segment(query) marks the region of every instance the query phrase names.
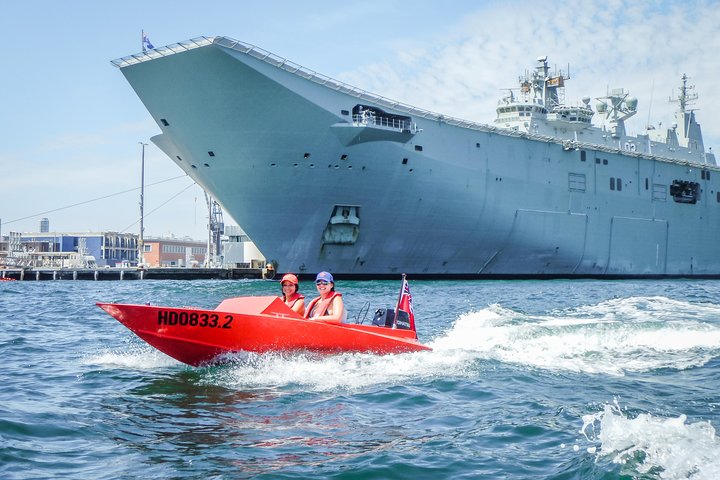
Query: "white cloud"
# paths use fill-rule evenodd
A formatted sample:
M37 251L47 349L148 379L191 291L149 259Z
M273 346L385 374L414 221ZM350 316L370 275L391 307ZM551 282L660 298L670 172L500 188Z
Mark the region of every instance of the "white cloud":
M605 94L607 88L624 88L639 99L639 113L627 126L636 133L645 127L650 113L652 123L669 123L674 106L667 101L672 92L676 95L682 73L687 73L701 98L694 107L699 109L698 118L704 129L706 145L720 147L720 124L714 122L715 112L720 111L720 96L715 95L717 79L720 75L720 37L717 33L720 11L716 2L617 2L524 2L512 5L502 4L470 14L448 34L418 48L398 46L394 61L366 65L342 75L344 81L381 95L444 114L489 124L494 120L496 104L503 88L516 87L517 77L527 69L533 68L537 57L547 55L551 65L557 65L565 71L570 64L571 80L567 83L566 98L569 103L577 103L584 96L598 97Z

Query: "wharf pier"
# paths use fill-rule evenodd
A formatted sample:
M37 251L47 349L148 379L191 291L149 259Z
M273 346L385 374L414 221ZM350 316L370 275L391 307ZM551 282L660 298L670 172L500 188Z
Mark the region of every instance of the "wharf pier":
M265 269L253 268L181 268L164 267L160 268L32 268L28 269L16 268L0 269L0 279L8 279L24 281L57 280L93 280L97 281L118 280L188 280L211 279L258 279L271 278Z

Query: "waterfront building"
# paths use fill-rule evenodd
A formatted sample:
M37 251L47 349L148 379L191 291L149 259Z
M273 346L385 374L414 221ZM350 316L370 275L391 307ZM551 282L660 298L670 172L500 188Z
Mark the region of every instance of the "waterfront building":
M203 266L207 252L207 243L190 239L186 237L181 239L172 237L163 238L159 237L150 237L144 239L144 262L147 267L188 267Z
M43 265L44 262L52 262L63 254L76 253L86 257L93 257L96 264L100 267L108 266L113 268L117 264L129 264L137 261L138 241L137 235L130 233L108 232L31 232L20 234L20 244L23 252L32 253L36 260L37 266L56 266L54 265Z

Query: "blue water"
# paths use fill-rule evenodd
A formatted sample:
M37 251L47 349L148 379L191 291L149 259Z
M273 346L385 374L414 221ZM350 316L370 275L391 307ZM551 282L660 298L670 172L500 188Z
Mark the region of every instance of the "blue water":
M309 355L243 355L226 365L196 369L179 363L153 350L93 304L101 301L211 307L230 296L279 294L278 283L263 281L50 281L0 282L0 450L0 479L92 478L97 479L163 478L218 479L255 478L429 479L448 478L589 479L720 479L720 281L411 281L419 335L434 351L382 357L360 354L321 357ZM368 300L374 308L394 305L400 281L339 282L352 318Z

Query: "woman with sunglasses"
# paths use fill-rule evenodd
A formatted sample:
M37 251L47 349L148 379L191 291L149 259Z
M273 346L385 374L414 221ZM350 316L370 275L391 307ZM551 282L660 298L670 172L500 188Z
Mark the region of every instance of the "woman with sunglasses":
M285 304L300 315L304 316L305 312L305 307L304 296L298 293L299 285L297 277L293 274L287 274L282 277L281 282L282 299Z
M318 274L315 281L316 287L320 296L312 300L307 307L305 314L305 318L333 323L342 323L346 320L347 314L344 307L344 303L341 294L335 291L333 276L328 272L323 271Z

